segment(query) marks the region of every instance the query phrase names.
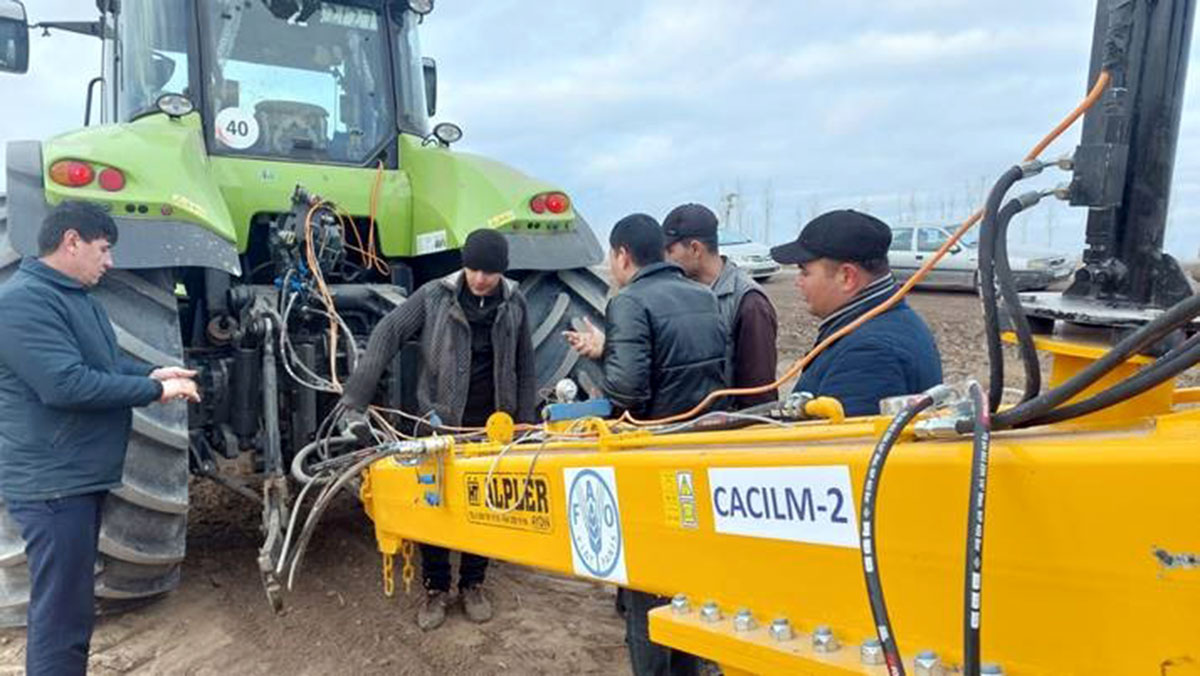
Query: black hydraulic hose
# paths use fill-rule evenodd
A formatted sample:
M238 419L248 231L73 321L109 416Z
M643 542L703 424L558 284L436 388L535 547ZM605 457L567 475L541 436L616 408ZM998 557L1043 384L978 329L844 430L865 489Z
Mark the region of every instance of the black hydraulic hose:
M980 637L982 592L984 523L990 438L990 417L988 403L979 384L972 381L969 391L973 407L973 452L968 504L968 512L966 538L966 557L964 579L963 623L964 641L964 676L980 676L981 668Z
M860 537L864 573L870 606L877 632L891 676L904 676L905 672L888 615L883 590L880 580L875 533L875 507L880 479L888 456L903 430L920 412L934 404L934 396L927 392L913 398L892 420L878 441L870 457L864 482L860 506L863 525Z
M1092 384L1133 355L1193 320L1200 312L1200 295L1187 297L1164 312L1153 320L1128 335L1096 361L1057 387L1039 396L993 415L992 429L1004 429L1019 426L1028 421L1045 415Z
M1025 173L1020 166L1012 166L995 182L987 198L980 231L978 259L979 292L983 306L986 341L989 364L989 400L993 413L999 405L1003 393L1004 381L1003 351L998 320L999 312L996 293L995 278L996 224L1004 196L1013 185L1024 177Z
M1020 426L1030 426L1051 424L1093 413L1145 392L1176 376L1200 361L1200 333L1197 333L1162 357L1121 382L1085 400L1053 410L1046 414L1025 422Z
M1008 258L1007 247L1007 233L1009 224L1013 217L1024 209L1035 204L1040 198L1040 194L1035 192L1010 200L999 212L995 225L995 275L998 282L1005 309L1010 318L1018 343L1019 351L1024 370L1025 382L1021 402L1027 401L1038 395L1041 389L1041 371L1031 327L1023 309ZM992 407L999 405L993 401Z

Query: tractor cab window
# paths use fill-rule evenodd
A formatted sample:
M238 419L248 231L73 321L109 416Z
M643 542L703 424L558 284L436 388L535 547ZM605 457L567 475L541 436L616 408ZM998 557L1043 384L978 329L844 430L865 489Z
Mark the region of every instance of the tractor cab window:
M387 139L394 135L395 124L391 109L390 70L387 66L386 21L378 8L331 2L273 2L261 0L202 0L202 31L205 55L203 82L206 89L206 131L212 153L291 159L304 161L359 164L368 160Z
M191 15L187 3L156 0L123 0L117 20L117 61L120 75L117 81L117 111L119 119L127 121L145 112L155 110L155 103L163 93L192 94L188 89L188 28Z

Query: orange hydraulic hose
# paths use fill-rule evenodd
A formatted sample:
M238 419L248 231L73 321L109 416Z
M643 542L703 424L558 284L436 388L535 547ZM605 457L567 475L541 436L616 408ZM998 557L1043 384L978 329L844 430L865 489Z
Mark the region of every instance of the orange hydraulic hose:
M909 293L981 217L984 212L980 209L971 214L936 252L933 257L926 262L887 300L829 336L792 364L785 374L770 384L746 388L730 388L713 391L694 407L684 413L653 420L638 420L626 412L619 420L636 425L654 425L672 423L690 418L704 410L721 397L762 394L777 389L800 374L815 358L832 344L870 320L892 308ZM1100 98L1112 78L1107 71L1102 71L1085 99L1035 146L1026 157L1025 161L1033 160L1071 126Z
M375 229L379 196L384 174L384 162L378 161L376 175L371 192L369 204L369 226L367 246L370 267L385 275L390 274L390 267L378 257L375 251Z

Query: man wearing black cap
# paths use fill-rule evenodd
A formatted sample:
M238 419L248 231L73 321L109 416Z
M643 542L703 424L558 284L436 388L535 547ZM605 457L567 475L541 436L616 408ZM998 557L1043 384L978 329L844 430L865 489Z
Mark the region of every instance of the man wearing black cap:
M352 424L360 424L384 371L405 342L417 337L421 348L416 392L421 413L432 418L434 414L446 426L482 427L493 412L503 410L519 422L534 422L536 391L533 348L526 301L515 282L502 276L508 266L508 246L505 237L492 229L472 231L462 247L463 270L425 284L374 328L366 351L347 384L340 403ZM426 630L439 626L444 620L449 598L451 575L448 550L430 545L421 545L423 577L427 594L417 616L417 625ZM458 588L468 618L481 623L492 617L492 606L482 588L488 559L462 552Z
M773 248L770 254L780 264L798 264L797 286L811 313L820 319L817 343L884 302L897 290L886 256L891 242L891 229L877 218L850 209L827 212L806 224L796 241ZM880 412L879 403L883 398L920 392L942 381L941 359L934 340L924 321L903 300L830 346L807 367L795 389L839 399L848 415L875 415Z
M712 211L700 204L689 203L677 207L668 214L662 224L665 240L667 258L681 267L688 278L710 287L718 298L718 308L729 335L730 358L727 364L727 376L732 387L747 388L772 383L776 377L777 356L776 343L778 324L775 309L762 288L734 264L719 253L717 218ZM761 394L739 397L735 402L737 409L775 400L777 396L775 390Z

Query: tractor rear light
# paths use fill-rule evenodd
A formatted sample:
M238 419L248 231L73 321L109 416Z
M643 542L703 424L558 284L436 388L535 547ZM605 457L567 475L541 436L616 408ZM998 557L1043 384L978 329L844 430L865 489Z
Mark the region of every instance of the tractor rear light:
M551 193L545 197L545 206L551 213L558 214L564 213L568 208L570 203L568 197L562 193Z
M63 160L52 165L50 169L50 177L54 182L67 187L81 187L90 184L94 177L94 172L91 166L83 162L71 160Z
M98 175L98 182L101 188L107 191L114 192L122 190L125 186L125 178L122 172L113 168L104 168Z
M547 196L544 194L538 194L531 199L529 205L531 210L536 214L540 214L545 213L547 206Z

